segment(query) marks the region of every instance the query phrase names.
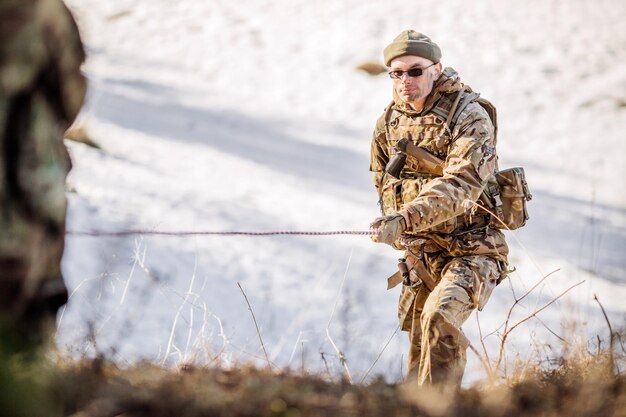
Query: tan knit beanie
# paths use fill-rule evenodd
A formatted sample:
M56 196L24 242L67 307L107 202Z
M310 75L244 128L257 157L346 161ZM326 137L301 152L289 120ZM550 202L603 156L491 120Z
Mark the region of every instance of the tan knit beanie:
M389 66L391 61L397 57L407 55L416 55L430 60L435 63L439 62L441 58L441 51L438 45L432 41L429 37L419 32L412 30L405 30L398 35L384 50L384 57L385 65Z

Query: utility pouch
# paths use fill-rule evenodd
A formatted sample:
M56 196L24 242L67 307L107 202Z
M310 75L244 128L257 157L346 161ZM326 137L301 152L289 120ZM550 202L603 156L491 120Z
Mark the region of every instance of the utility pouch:
M390 159L385 168L386 172L393 177L399 179L401 172L405 165L407 157L406 150L408 139L401 139L396 145L394 149L395 153Z
M488 184L486 191L489 197L494 213L497 217L492 216L491 225L497 229L514 230L524 226L529 217L527 211L526 202L532 199L525 177L524 169L521 167L506 169L495 173L495 184L493 181Z
M412 288L416 288L422 283L429 291L433 290L437 283L431 275L422 255L418 257L407 251L405 257L398 260L398 271L387 279L388 285L387 289L393 288L401 283L405 286Z
M407 250L406 255L406 261L409 271L409 282L415 285L421 283L430 291L432 291L438 282L432 276L429 267L427 266L422 247L417 256L411 250Z
M398 261L398 271L391 276L387 279L388 284L387 289L393 288L401 283L405 286L414 288L418 286L421 282L415 275L411 273L414 266L412 263L409 266L409 261L405 258L399 258Z
M413 284L410 280L410 276L408 266L406 263L406 259L401 257L398 261L398 266L399 272L400 272L403 279L403 285L408 286L412 286Z

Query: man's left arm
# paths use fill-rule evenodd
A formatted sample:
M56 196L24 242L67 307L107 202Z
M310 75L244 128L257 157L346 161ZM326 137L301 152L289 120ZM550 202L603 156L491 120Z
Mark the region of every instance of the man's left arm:
M406 204L400 212L409 221L408 228L415 232L424 231L455 217L470 209L480 196L489 177L496 171L497 163L494 129L488 115L478 103L472 103L462 116L455 130L443 171L443 176L434 179L427 183L416 198L411 202Z

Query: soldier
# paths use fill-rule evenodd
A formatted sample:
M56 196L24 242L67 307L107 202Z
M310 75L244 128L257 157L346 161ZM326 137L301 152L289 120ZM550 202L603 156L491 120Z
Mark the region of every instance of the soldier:
M399 34L384 50L384 59L393 82L393 101L377 121L371 146L371 166L383 216L375 219L371 226L373 241L385 243L405 252L399 264L400 271L389 279L390 287L403 282L398 311L401 328L409 333L408 375L420 383L446 383L461 384L469 342L461 330L461 326L475 308L482 309L494 288L506 273L508 249L503 234L490 224L491 219L482 200L483 191L497 170L495 129L489 114L477 100L478 95L460 81L458 74L451 68L442 69L440 47L428 37L411 29ZM392 167L400 156L404 164L394 174ZM405 146L413 146L412 154Z
M69 156L62 140L64 131L68 128L80 110L86 91L86 81L80 70L85 55L76 25L70 13L61 0L1 0L0 5L0 327L4 331L39 343L43 324L53 320L58 308L67 301L67 292L60 272L60 264L64 243L66 207L65 178L71 166Z

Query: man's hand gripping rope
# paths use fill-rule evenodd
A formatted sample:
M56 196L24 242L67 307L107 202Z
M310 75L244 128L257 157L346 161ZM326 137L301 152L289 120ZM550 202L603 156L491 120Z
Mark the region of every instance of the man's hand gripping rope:
M400 212L376 218L370 225L370 230L372 233L371 237L372 241L379 243L385 243L392 246L401 237L402 233L406 231L408 223L407 216Z

